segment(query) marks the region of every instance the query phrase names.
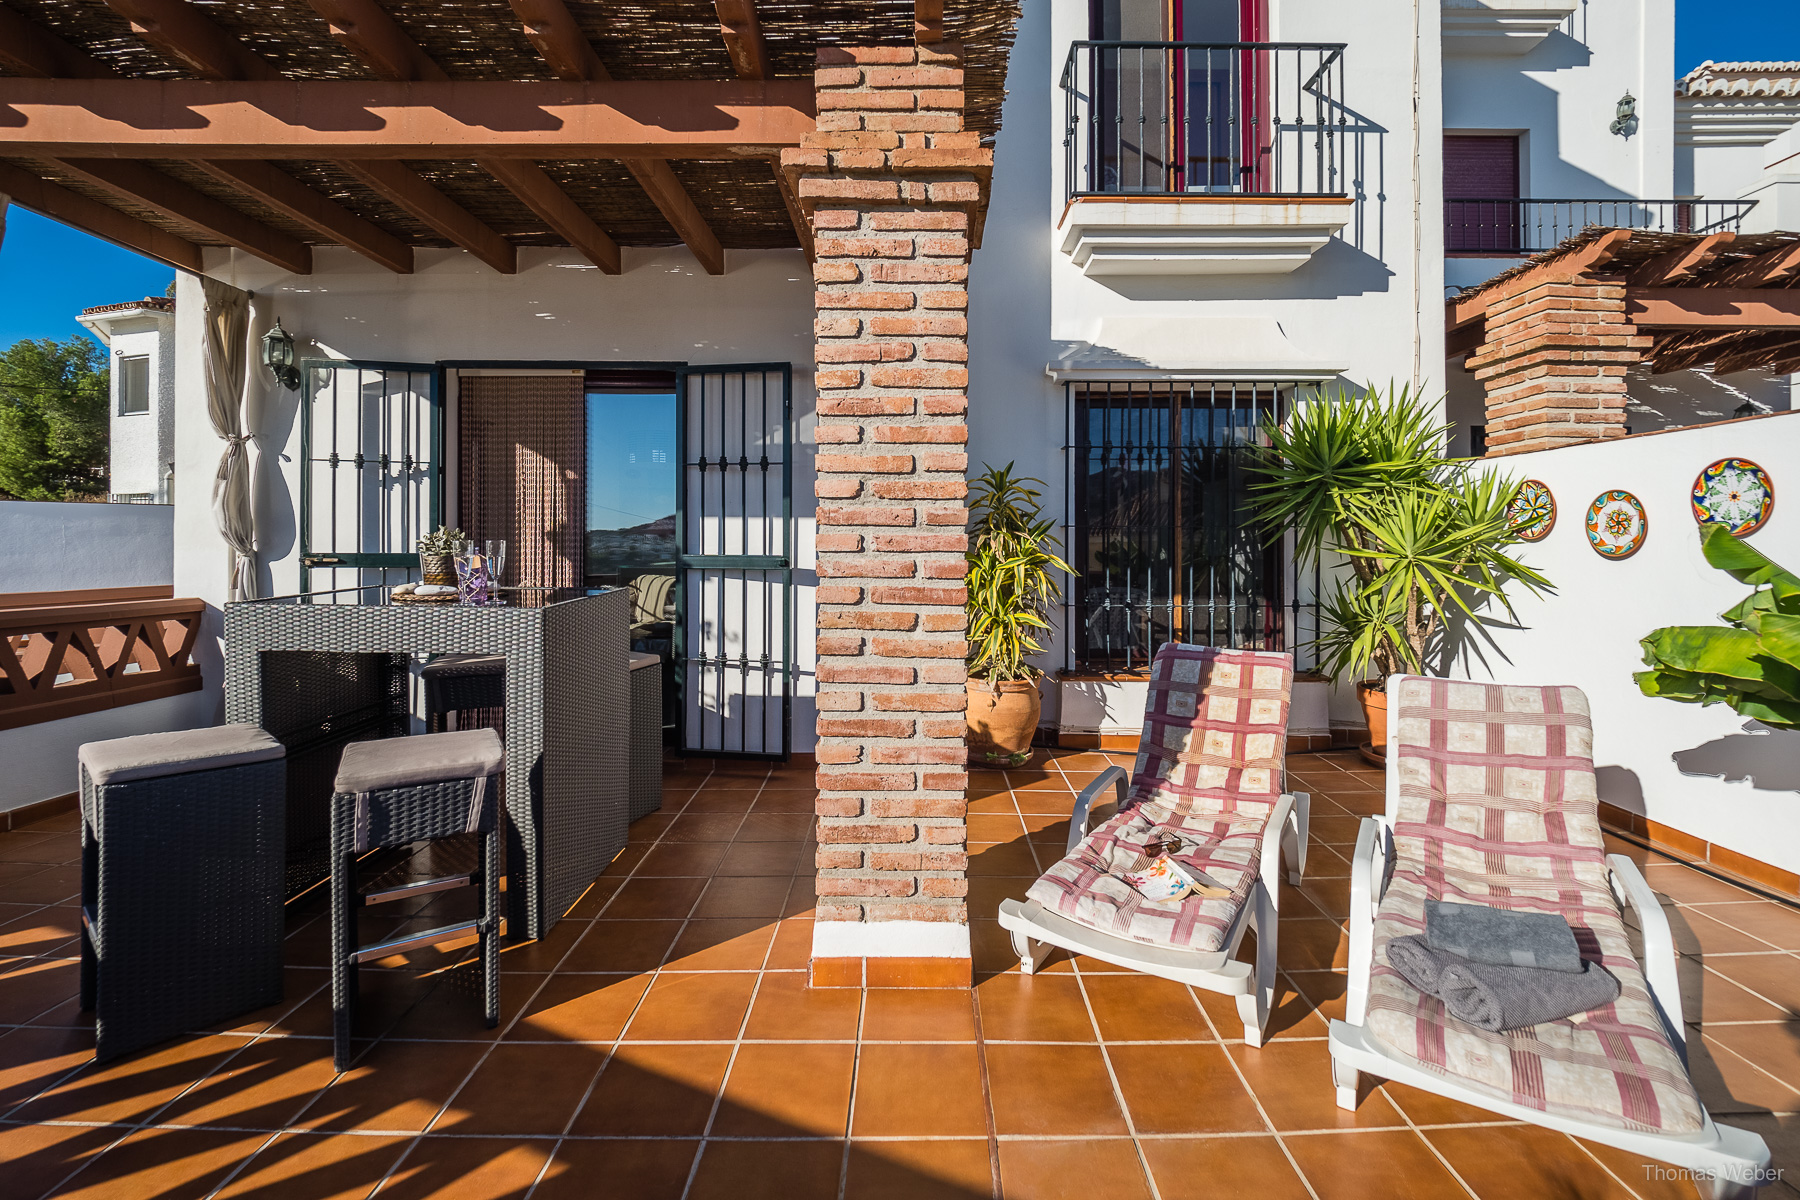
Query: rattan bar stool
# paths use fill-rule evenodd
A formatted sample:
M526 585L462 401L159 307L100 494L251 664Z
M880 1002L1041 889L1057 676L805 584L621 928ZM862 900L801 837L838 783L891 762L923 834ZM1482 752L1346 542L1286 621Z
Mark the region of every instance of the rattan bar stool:
M446 718L449 714L483 710L504 710L506 669L504 655L449 654L438 656L421 668L420 677L424 684L427 731L436 733L447 728Z
M656 653L629 653L630 701L630 724L628 818L633 821L660 809L662 801L663 718L662 659Z
M83 744L78 752L81 811L81 1008L96 1014L96 1059L103 1061L281 1000L285 841L285 750L272 736L251 725L228 725Z
M360 964L478 933L487 1028L499 1024L499 894L502 836L497 777L505 767L501 737L490 728L353 743L344 748L332 797L332 953L335 1065L340 1072L349 1068ZM357 858L370 850L465 834L482 835L482 861L479 870L360 892L356 880ZM364 945L357 945L357 914L362 907L468 886L480 888L479 917Z

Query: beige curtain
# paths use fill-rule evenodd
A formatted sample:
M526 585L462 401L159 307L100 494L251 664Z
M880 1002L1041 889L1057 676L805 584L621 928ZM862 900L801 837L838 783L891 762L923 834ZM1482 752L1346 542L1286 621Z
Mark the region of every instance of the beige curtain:
M254 515L247 444L253 424L246 419L250 385L249 358L250 297L247 293L208 277L203 277L207 413L215 432L226 444L211 491L214 521L232 553L231 600L256 599Z
M463 376L459 392L459 471L460 527L475 540L505 538L509 547L501 583L511 587L578 587L585 581L585 413L582 375L547 376Z

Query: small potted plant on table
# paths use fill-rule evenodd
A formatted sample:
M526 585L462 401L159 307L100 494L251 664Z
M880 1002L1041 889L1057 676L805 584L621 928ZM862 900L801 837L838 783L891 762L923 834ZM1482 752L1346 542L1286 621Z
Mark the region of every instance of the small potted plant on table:
M1041 710L1040 672L1024 660L1043 651L1035 631L1050 629L1049 612L1062 593L1051 572L1072 570L1057 553L1053 522L1042 515L1040 480L1014 477L1012 463L1003 468L989 468L971 484L970 507L974 520L969 536L966 615L968 627L967 744L972 765L1017 766L1028 761Z
M455 566L455 554L467 537L460 529L441 527L420 537L418 548L423 584L456 587L458 582Z

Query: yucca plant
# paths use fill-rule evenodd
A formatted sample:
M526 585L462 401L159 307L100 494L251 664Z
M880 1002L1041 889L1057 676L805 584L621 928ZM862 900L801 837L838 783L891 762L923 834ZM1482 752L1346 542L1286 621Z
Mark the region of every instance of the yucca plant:
M1701 706L1723 702L1740 714L1777 729L1800 729L1800 579L1718 524L1710 527L1701 546L1707 562L1754 588L1752 594L1720 616L1727 626L1667 627L1654 631L1641 641L1648 670L1633 675L1643 694Z
M1058 544L1053 521L1042 514L1040 479L1015 476L1013 462L1004 468L989 467L971 483L969 504L973 520L969 535L967 589L968 645L967 667L971 678L993 682L1033 678L1036 673L1025 660L1043 650L1036 633L1051 628L1050 614L1062 591L1052 572L1073 570L1055 551Z
M1359 395L1340 391L1297 406L1285 424L1270 417L1263 426L1263 445L1252 454L1252 468L1260 478L1251 488L1252 507L1273 538L1292 528L1299 558L1312 562L1326 552L1344 556L1350 571L1321 602L1320 669L1333 678L1382 679L1395 672L1426 673L1453 619L1483 623L1482 607L1491 601L1513 616L1504 588L1514 582L1535 593L1550 589L1550 582L1511 553L1517 542L1506 513L1519 484L1497 470L1446 458L1441 449L1449 426L1438 422L1432 406L1409 388L1390 386L1385 394L1373 388Z

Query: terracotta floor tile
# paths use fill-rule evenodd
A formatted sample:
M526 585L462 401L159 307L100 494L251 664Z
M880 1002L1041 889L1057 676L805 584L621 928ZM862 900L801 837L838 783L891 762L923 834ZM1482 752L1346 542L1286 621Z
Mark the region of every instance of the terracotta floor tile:
M296 1032L288 1026L296 1020L296 1011L309 1000L330 986L330 972L324 969L288 967L284 969L283 998L274 1004L221 1022L207 1030L194 1032L256 1034L266 1032ZM331 1032L328 1026L319 1032L327 1035Z
M77 835L68 832L50 833L9 832L0 834L0 861L19 863L65 864L77 859L80 853L79 841Z
M1680 864L1651 864L1645 868L1645 876L1652 889L1680 903L1740 902L1757 899L1753 893Z
M75 1028L36 1028L26 1027L0 1033L0 1115L13 1106L27 1100L71 1071L92 1059L94 1051L94 1036L91 1030Z
M1379 1085L1379 1092L1409 1120L1420 1126L1480 1123L1490 1123L1504 1119L1493 1112L1446 1097L1391 1081L1382 1081Z
M1800 957L1784 954L1719 955L1705 960L1708 967L1759 996L1794 1013L1800 1013Z
M991 815L972 815L968 817L968 841L986 843L1004 843L1023 837L1026 831L1021 819L1015 812Z
M1348 933L1337 921L1317 918L1290 918L1284 915L1279 922L1277 960L1282 969L1301 970L1343 969L1348 966Z
M1779 1021L1791 1017L1789 1012L1755 995L1696 959L1684 958L1678 961L1677 968L1683 1018L1685 1022Z
M228 1056L245 1047L242 1038L204 1037L180 1040L105 1064L87 1066L45 1093L8 1114L11 1120L75 1120L101 1122L124 1122L146 1119L176 1095L215 1068Z
M325 1134L284 1133L262 1148L218 1194L219 1200L235 1197L254 1197L258 1200L361 1200L413 1140L408 1136L349 1136Z
M651 986L624 1036L633 1040L729 1040L736 1039L758 978L752 974L680 974L662 973Z
M1705 909L1674 905L1666 909L1672 937L1676 949L1680 954L1701 956L1767 953L1776 948L1765 941L1711 918Z
M124 1129L109 1126L0 1125L0 1156L6 1185L15 1196L36 1198L91 1160L124 1134Z
M1033 855L1028 842L1020 836L1019 840L994 844L969 843L969 869L972 874L1001 875L1035 879L1042 871Z
M780 918L789 891L795 884L791 874L774 877L714 877L691 914L696 918L746 918L775 920Z
M1800 1020L1773 1024L1721 1025L1707 1027L1704 1034L1710 1041L1723 1045L1792 1088L1800 1089Z
M57 953L70 957L80 952L75 940L80 926L79 908L72 905L53 905L33 909L28 913L0 926L0 954L22 956L41 956Z
M1746 902L1707 904L1690 910L1736 928L1785 950L1800 950L1800 912L1765 900Z
M1800 1115L1745 1115L1733 1118L1727 1123L1756 1133L1762 1137L1771 1151L1771 1167L1781 1172L1781 1178L1791 1187L1800 1181ZM1642 1168L1633 1163L1633 1169L1613 1168L1624 1178L1634 1181L1642 1176ZM1783 1194L1773 1188L1757 1194L1764 1200L1775 1200Z
M1403 1125L1404 1121L1379 1091L1366 1095L1354 1113L1336 1107L1327 1044L1321 1041L1271 1042L1258 1050L1241 1044L1227 1047L1252 1091L1278 1131L1361 1128Z
M843 1152L840 1142L708 1142L687 1196L691 1200L830 1200L837 1195Z
M1084 976L1082 981L1102 1039L1109 1041L1143 1041L1214 1040L1212 1031L1194 995L1185 985L1143 974Z
M555 1142L478 1138L428 1137L417 1142L377 1194L381 1200L513 1200L524 1197L548 1160Z
M601 919L623 920L628 919L686 919L708 882L706 878L645 878L633 877L624 884L601 915Z
M662 842L650 848L635 867L636 878L660 877L710 876L724 858L730 843L718 842Z
M666 963L667 969L681 971L724 970L760 970L763 966L778 923L761 917L734 919L696 919L687 923L670 954Z
M853 988L812 988L805 972L766 973L762 978L745 1030L745 1038L760 1040L854 1040L857 1034L862 992Z
M1151 1194L1134 1145L1127 1141L1030 1141L1000 1143L999 1156L1002 1191L1007 1200L1146 1200Z
M864 993L861 1037L866 1041L973 1041L975 1037L974 1014L970 991L959 989L875 988Z
M744 822L744 815L740 813L697 813L692 815L683 814L674 820L662 836L663 842L731 842Z
M809 1135L844 1136L848 1126L852 1076L856 1065L856 1046L849 1044L775 1045L745 1044L738 1048L710 1134L717 1136L791 1137Z
M0 968L0 1023L22 1024L75 995L79 987L79 966L72 960L32 960L26 959Z
M1324 915L1335 920L1346 920L1349 913L1350 880L1347 876L1339 878L1315 878L1309 872L1298 890L1304 894L1309 902Z
M1579 1144L1589 1156L1597 1159L1643 1200L1697 1200L1710 1194L1710 1189L1703 1191L1691 1180L1680 1178L1670 1171L1668 1164L1646 1159L1600 1143L1582 1140ZM1756 1193L1758 1200L1790 1200L1779 1187L1762 1190ZM1758 1118L1733 1118L1732 1124L1745 1124Z
M982 1097L980 1053L973 1044L923 1045L864 1045L860 1047L855 1111L851 1130L858 1137L901 1136L987 1136L988 1130L986 1110Z
M429 1042L382 1042L377 1053L365 1055L349 1071L323 1090L295 1124L307 1129L412 1132L423 1131L485 1053L486 1044Z
M974 989L981 1016L982 1038L992 1041L1093 1042L1097 1036L1077 979L1071 974L1040 974L1029 976L1012 972L985 980Z
M757 789L713 789L697 791L681 809L682 815L713 814L732 814L741 815L749 811L758 793Z
M607 1063L570 1131L577 1136L697 1136L704 1131L732 1055L731 1044L628 1045L619 1046Z
M812 816L815 811L818 793L815 788L793 789L777 789L772 787L764 790L756 796L750 811L757 814L782 814Z
M605 1060L605 1051L595 1046L584 1046L502 1043L495 1046L432 1129L432 1133L533 1136L560 1135Z
M1310 1193L1273 1137L1240 1138L1159 1139L1143 1143L1143 1153L1163 1200L1200 1200L1204 1197L1254 1197L1258 1200L1304 1200Z
M804 841L811 837L816 827L816 817L805 813L769 813L752 811L746 818L736 836L736 842Z
M648 985L649 975L559 974L551 978L530 1003L523 1016L505 1034L506 1041L609 1042L615 1040L636 1007Z
M533 1194L533 1200L593 1200L598 1195L616 1196L623 1200L681 1200L700 1143L696 1141L651 1140L619 1141L592 1141L568 1140L561 1144Z
M1451 1200L1468 1196L1418 1134L1403 1129L1324 1134L1284 1139L1286 1146L1320 1200Z
M1517 1126L1433 1130L1424 1135L1482 1200L1535 1200L1556 1196L1580 1197L1584 1200L1634 1200L1634 1195L1600 1164L1582 1152L1566 1135L1536 1126Z
M94 1160L55 1195L72 1200L199 1200L209 1194L229 1171L268 1138L267 1134L202 1130L149 1129L135 1133Z
M499 1038L545 978L542 974L503 975L500 999L500 1023L493 1029L486 1026L478 971L472 967L461 967L441 975L409 982L403 978L389 979L371 990L366 984L359 1005L357 1025L359 1036L372 1036L385 1030L385 1036L409 1039L442 1039L489 1041ZM420 988L430 988L422 998L411 1002L408 994ZM389 1006L410 1006L390 1016L386 1011Z
M1800 1093L1761 1070L1750 1060L1721 1044L1711 1032L1699 1038L1691 1038L1688 1045L1690 1074L1702 1102L1716 1115L1759 1111L1800 1112Z
M277 1129L289 1124L336 1075L331 1056L332 1046L328 1040L278 1037L261 1039L248 1044L156 1115L157 1122L167 1124L234 1126L255 1129Z
M798 918L783 919L777 924L766 964L768 970L803 969L810 964L813 932L813 923L810 919Z
M80 874L78 866L45 866L41 869L30 871L9 882L0 883L0 901L46 904L71 901L78 897L80 888Z
M793 874L803 861L803 843L784 841L737 841L729 846L715 872L719 876L784 876Z
M1076 1045L998 1045L990 1043L984 1047L997 1133L1076 1137L1086 1135L1124 1133L1126 1128L1099 1047Z
M1067 819L1073 811L1076 796L1068 791L1037 790L1014 793L1012 797L1014 807L1023 815ZM1104 804L1096 804L1094 811L1110 815L1114 810L1108 806L1113 802L1114 796L1110 789L1108 794L1101 798Z
M844 1200L974 1200L993 1196L992 1161L987 1140L962 1141L888 1142L854 1145L849 1157Z
M683 927L683 922L676 920L601 920L595 921L559 967L564 972L629 972L653 970L663 962Z
M1268 1129L1232 1067L1224 1047L1212 1044L1108 1046L1108 1054L1136 1130L1142 1133L1165 1134L1260 1132Z

